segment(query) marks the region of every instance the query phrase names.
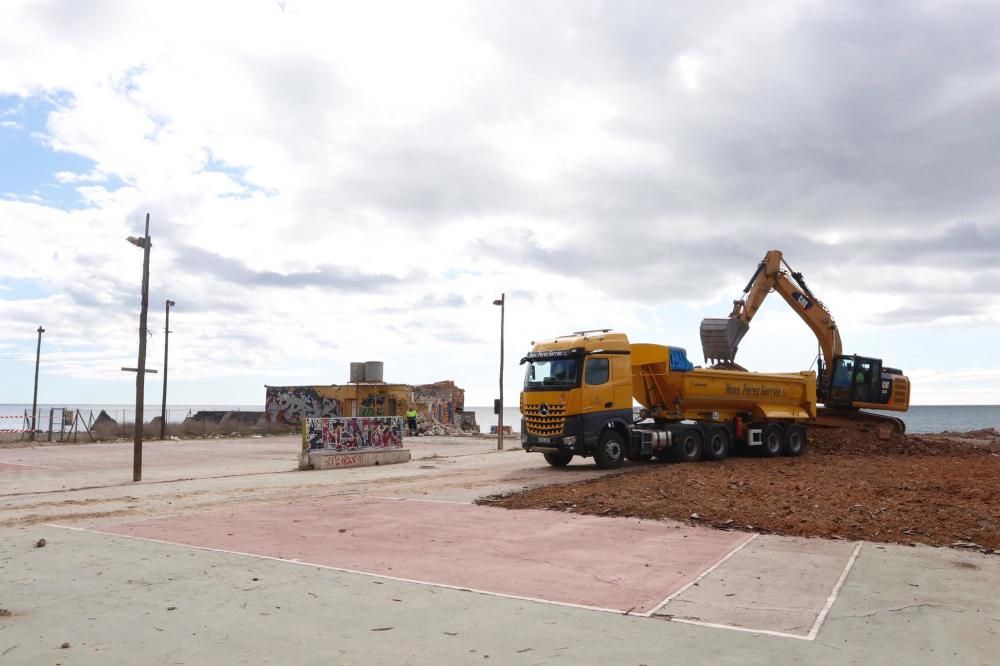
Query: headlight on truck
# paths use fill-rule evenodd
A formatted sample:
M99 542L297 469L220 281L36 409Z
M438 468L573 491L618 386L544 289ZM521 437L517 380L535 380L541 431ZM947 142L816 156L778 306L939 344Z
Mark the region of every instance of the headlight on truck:
M566 446L572 447L575 445L577 437L575 436L563 437L563 444Z

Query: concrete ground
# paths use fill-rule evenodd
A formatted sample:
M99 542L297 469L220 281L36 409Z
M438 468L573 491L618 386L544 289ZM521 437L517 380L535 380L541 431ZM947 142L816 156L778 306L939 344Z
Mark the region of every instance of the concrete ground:
M311 472L295 472L298 439L284 438L146 443L144 482L131 484L131 443L0 450L0 609L0 664L233 663L534 663L653 664L679 660L688 663L921 663L994 664L1000 651L1000 558L959 551L727 532L663 521L588 516L548 511L512 511L470 504L476 497L526 486L604 475L585 461L557 471L536 455L495 450L496 440L433 437L407 440L414 460L398 465Z

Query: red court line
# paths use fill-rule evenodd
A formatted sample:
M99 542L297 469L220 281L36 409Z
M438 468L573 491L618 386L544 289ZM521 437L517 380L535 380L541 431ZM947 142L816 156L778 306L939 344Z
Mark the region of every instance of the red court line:
M511 511L493 507L366 498L324 498L299 505L258 507L233 511L219 511L101 526L102 532L280 559L519 597L640 613L647 612L747 539L744 534L627 518L605 518L545 511Z

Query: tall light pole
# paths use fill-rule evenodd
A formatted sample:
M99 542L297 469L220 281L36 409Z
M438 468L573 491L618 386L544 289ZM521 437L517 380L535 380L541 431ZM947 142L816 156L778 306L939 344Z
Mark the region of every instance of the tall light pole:
M168 360L169 324L169 316L170 308L177 304L173 301L168 299L165 303L165 315L164 359L163 390L161 412L160 440L165 439L166 411L168 367Z
M505 293L502 293L500 299L493 301L493 304L501 307L500 340L500 358L499 389L500 393L498 417L498 437L497 450L503 451L503 439L504 435L503 430L504 392L503 386L504 372L504 329L505 307Z
M36 425L38 381L39 375L40 353L41 336L46 330L40 325L37 330L38 336L38 340L36 352L36 364L34 382L34 387L32 408L30 441L35 441L37 426Z
M144 402L144 387L146 356L149 268L151 241L149 233L149 212L145 220L145 234L142 238L128 237L127 240L144 251L142 280L141 307L139 329L139 344L138 359L136 371L136 398L133 461L133 482L141 481L142 467L143 412Z

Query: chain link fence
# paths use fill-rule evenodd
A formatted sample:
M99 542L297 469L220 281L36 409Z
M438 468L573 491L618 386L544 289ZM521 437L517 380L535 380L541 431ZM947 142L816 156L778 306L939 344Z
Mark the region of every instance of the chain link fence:
M290 434L299 431L298 426L270 423L264 411L241 410L212 410L166 409L165 425L161 425L161 410L147 410L143 414L145 439L158 439L161 435L168 439ZM136 413L134 408L96 409L47 408L38 410L34 441L45 442L111 441L134 438ZM31 410L26 410L22 416L8 415L0 417L0 441L31 440Z

